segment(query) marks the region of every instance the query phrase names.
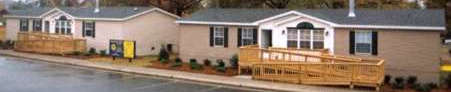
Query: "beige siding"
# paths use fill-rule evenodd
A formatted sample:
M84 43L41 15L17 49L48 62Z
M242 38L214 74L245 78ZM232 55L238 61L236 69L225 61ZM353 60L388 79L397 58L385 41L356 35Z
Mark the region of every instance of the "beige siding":
M109 41L112 39L121 39L123 38L121 33L122 33L123 22L104 21L96 21L95 24L96 24L95 29L95 37L82 37L82 21L78 20L75 23L74 36L77 38L83 38L87 40L87 47L90 48L97 48L95 49L99 51L102 50L107 50L108 52L109 46Z
M180 28L181 28L180 35L180 56L185 62L192 58L198 59L196 60L198 61L202 61L205 59L210 59L208 60L215 62L217 58L218 59L223 59L228 65L228 61L234 54L238 54L239 50L237 47L237 27L227 27L229 28L228 35L229 35L228 40L228 46L227 48L221 47L211 47L209 41L210 37L209 30L210 30L208 25L187 25L183 24Z
M386 73L395 76L406 76L413 75L418 76L420 81L432 81L437 82L438 80L439 65L440 59L439 60L440 38L440 32L434 31L421 31L399 30L378 30L378 56L370 56L356 55L359 57L367 57L376 58L374 57L385 59L387 63L385 64L386 68ZM349 55L349 29L336 29L335 34L335 54L340 55Z
M176 18L170 16L157 11L152 12L124 22L123 36L125 36L123 38L127 40L135 40L137 45L137 55L156 55L158 54L162 44L173 44L173 50L177 52L177 41L179 36L178 33L178 29L177 31L178 26L175 22Z
M18 19L8 18L6 21L6 36L5 36L7 40L17 40L17 31L18 33L20 29L19 26L20 20Z

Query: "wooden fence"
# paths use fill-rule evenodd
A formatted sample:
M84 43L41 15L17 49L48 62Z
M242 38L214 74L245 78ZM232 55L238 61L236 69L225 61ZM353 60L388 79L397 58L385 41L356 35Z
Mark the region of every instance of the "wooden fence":
M383 80L384 74L384 60L372 60L366 59L341 56L329 55L326 51L322 50L312 50L308 51L304 50L298 51L287 51L283 49L261 49L254 47L242 47L240 51L239 61L240 67L251 68L252 72L252 78L262 80L277 81L293 83L307 84L328 85L349 85L351 88L355 86L353 85L376 87L377 91Z
M85 52L86 50L86 41L83 39L76 39L66 35L60 35L44 33L35 33L25 32L22 32L18 33L18 39L16 42L15 46L15 50L19 51L34 52L38 53L57 54L67 54L75 52Z

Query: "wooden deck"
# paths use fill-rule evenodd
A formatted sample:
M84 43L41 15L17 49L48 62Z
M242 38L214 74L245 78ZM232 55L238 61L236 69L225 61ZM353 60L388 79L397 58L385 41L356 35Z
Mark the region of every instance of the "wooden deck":
M67 54L75 52L85 52L86 50L86 41L83 39L76 39L66 35L60 35L44 33L19 32L21 33L18 33L18 40L16 41L15 48L16 51L34 52L38 53L55 54Z
M254 79L295 83L304 84L327 85L348 85L352 88L356 85L374 87L378 90L384 78L384 60L373 60L341 56L329 55L327 50L299 50L274 48L264 49L260 49L255 46L240 47L239 66L239 70L244 69L252 69L252 78Z

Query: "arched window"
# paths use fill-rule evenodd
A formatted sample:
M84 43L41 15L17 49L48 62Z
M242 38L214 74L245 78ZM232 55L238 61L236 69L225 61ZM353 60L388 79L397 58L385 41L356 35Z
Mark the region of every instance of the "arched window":
M298 24L297 24L296 28L299 29L314 29L314 25L308 22L302 22Z
M72 25L70 20L65 16L60 16L57 20L56 18L55 29L55 33L59 34L70 35L72 34L71 29Z
M296 48L315 49L323 49L324 47L324 30L325 29L315 28L313 24L308 22L300 22L302 23L298 23L295 28L289 28L287 34L288 32L287 39L287 47L292 48Z

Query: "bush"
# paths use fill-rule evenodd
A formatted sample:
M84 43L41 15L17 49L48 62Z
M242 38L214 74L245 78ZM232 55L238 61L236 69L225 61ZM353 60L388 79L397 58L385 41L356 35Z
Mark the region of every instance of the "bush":
M407 84L413 85L414 84L417 82L417 77L415 76L409 76L407 79Z
M419 84L417 88L415 90L419 92L429 92L433 89L429 87L430 86L424 85Z
M432 83L428 83L425 85L431 89L435 89L439 87L438 86L436 83L434 83L430 82Z
M217 62L217 64L215 68L217 71L222 72L226 72L225 64L222 59L219 59L215 62Z
M211 61L207 59L204 60L204 65L207 66L211 66Z
M100 55L102 56L106 56L107 54L106 55L106 50L100 50Z
M7 40L1 45L3 45L3 49L13 49L14 47L15 42L11 40Z
M183 63L181 62L183 62L180 58L176 58L175 61L175 63L171 66L174 67L180 67Z
M83 56L91 56L93 54L87 53L83 53Z
M163 44L162 46L159 53L159 58L157 59L161 60L165 59L168 60L170 56L169 52L168 52L164 46Z
M448 74L447 78L445 80L445 84L449 87L447 88L451 88L451 74Z
M387 84L389 84L391 80L392 76L390 75L385 75L384 79L384 83Z
M193 69L197 70L202 69L202 66L199 64L198 64L196 59L190 59L190 65L191 69Z
M90 48L88 52L89 52L89 54L93 55L97 54L96 49L94 48Z
M161 63L165 64L169 63L168 59L161 59L160 62Z
M81 55L81 52L79 51L75 51L71 53L74 55L77 55L75 56Z
M233 55L231 59L229 60L232 68L237 68L238 66L238 62L239 60L238 55L234 54L236 55Z
M395 79L395 83L391 86L395 89L404 89L404 85L405 87L404 82L404 78L402 77L396 77Z

